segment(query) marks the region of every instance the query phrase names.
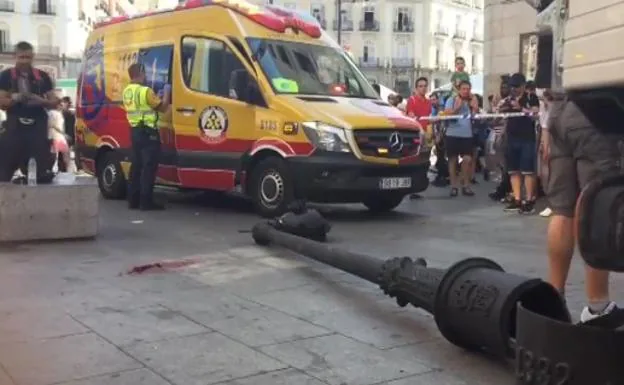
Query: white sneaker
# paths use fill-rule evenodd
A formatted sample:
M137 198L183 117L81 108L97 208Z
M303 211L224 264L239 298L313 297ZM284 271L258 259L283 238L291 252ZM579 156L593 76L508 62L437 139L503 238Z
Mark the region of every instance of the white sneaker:
M610 302L607 306L601 313L597 314L592 313L589 308L589 307L586 306L583 310L580 317L580 321L583 323L587 322L608 314L612 312L617 309L616 303L614 302Z
M542 217L548 217L552 215L552 210L548 207L541 211L539 215Z

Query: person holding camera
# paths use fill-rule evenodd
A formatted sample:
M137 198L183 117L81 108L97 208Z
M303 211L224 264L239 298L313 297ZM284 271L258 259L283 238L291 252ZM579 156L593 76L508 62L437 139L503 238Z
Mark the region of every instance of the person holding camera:
M34 53L33 46L27 42L20 42L15 47L16 63L14 67L5 70L0 73L0 107L7 112L6 129L0 136L0 182L10 182L15 172L19 167L25 174L30 158L35 159L37 167L37 181L41 183L51 181L51 170L54 160L50 150L50 140L48 136L48 109L54 109L58 106L60 101L56 96L52 79L44 72L33 67Z
M505 161L508 172L510 176L513 198L505 207L505 211L529 214L534 212L537 188L536 168L537 158L537 136L534 118L530 115L539 113L539 98L533 93L527 92L525 88L526 82L524 75L517 73L511 76L509 83L511 90L511 95L504 100L498 111L503 112L525 112L527 116L508 118L506 125L506 132L507 140ZM523 183L525 195L522 197Z
M449 97L445 104L444 115L461 115L462 117L448 122L445 138L446 147L451 185L450 196L454 197L458 196L461 184L461 191L463 196L475 196L471 188L472 166L475 145L474 144L471 115L478 112L478 102L475 96L471 94L471 84L467 81L463 80L458 83L458 94L452 97ZM458 157L462 157L460 176L457 172Z

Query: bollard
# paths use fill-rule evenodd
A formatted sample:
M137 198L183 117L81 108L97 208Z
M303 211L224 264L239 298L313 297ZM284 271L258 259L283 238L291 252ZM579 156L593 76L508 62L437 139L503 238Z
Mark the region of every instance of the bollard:
M485 258L472 258L461 261L446 269L428 268L424 259L394 258L384 261L374 257L354 253L276 230L270 224L262 223L255 226L252 231L254 240L262 246L273 243L376 284L389 296L395 298L400 307L411 304L432 314L441 333L450 342L467 350L480 351L501 358L513 358L516 333L516 303L519 301L539 310L543 315L565 322L570 320L564 301L556 290L544 281L505 273L499 265Z
M541 314L542 309L535 309L532 303L518 302L517 319L515 370L518 385L548 384L561 385L624 385L624 366L622 362L624 355L624 332L616 329L617 324L611 326L583 324L574 325L570 323L547 317Z

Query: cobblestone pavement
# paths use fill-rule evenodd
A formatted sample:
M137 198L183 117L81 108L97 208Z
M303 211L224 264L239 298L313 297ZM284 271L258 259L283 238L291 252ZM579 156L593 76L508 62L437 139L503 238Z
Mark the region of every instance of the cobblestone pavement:
M122 202L103 202L101 235L94 241L6 246L0 249L0 385L205 385L212 384L235 385L499 385L514 384L509 367L457 349L441 338L430 316L413 308L400 309L372 285L289 252L255 247L246 231L258 220L240 200L207 196L172 194L170 210L160 213L128 212ZM544 275L546 219L503 213L499 206L486 200L486 187L478 186L478 197L449 199L445 190L430 189L421 200L406 201L396 213L374 218L358 205L322 208L334 225L330 239L334 244L383 258L408 255L428 258L431 265L443 267L468 256L491 257L514 274ZM133 266L167 259L182 260L188 257L197 263L170 271L130 275L123 273ZM583 299L582 264L576 261L567 296L573 311L579 312ZM624 298L621 277L614 278L617 297Z

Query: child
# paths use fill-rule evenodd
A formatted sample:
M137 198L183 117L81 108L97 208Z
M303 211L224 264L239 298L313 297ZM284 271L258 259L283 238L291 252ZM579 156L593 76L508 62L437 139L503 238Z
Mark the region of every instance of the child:
M48 116L49 138L51 139L52 145L51 151L56 154L61 154L58 157L59 161L64 163L58 168L63 170L74 171L69 169L71 162L70 153L65 131L63 115L59 106L59 109L48 110Z
M455 58L455 72L452 73L450 81L452 82L453 93L456 97L458 90L459 84L463 81L470 82L470 78L469 74L465 70L465 61L463 57L459 56Z

